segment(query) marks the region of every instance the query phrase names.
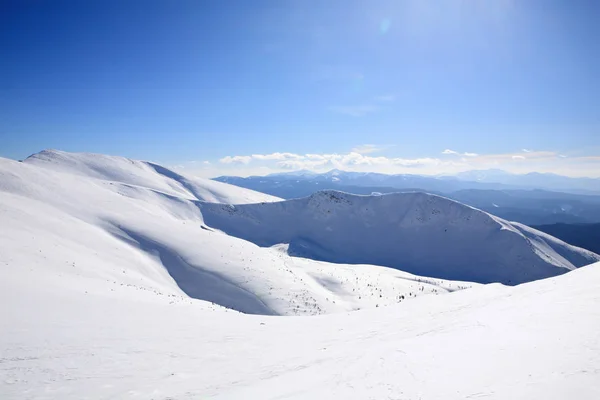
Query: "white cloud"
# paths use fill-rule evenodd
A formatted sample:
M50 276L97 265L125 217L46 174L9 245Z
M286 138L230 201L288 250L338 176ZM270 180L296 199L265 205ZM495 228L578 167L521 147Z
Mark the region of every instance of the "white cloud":
M453 150L447 149L446 149L440 154L449 155L453 155L469 157L476 157L479 155L476 153L469 152L461 153Z
M353 152L361 154L368 154L382 151L394 146L388 145L380 145L368 144L364 144L355 147L350 151Z
M426 158L408 159L394 158L392 160L394 165L397 165L407 167L428 166L446 164L439 159L433 158Z
M253 154L249 156L227 156L219 160L220 163L227 164L237 163L246 164L250 163L252 160L267 161L278 161L292 159L299 159L304 158L303 156L291 153L285 153L275 152L277 153L265 154Z
M446 150L442 151L442 154L448 155L452 154L453 155L458 155L459 153L453 150L448 149L444 149Z
M247 164L251 162L252 158L251 156L227 156L225 157L220 159L219 162L225 164L239 163L243 164Z
M522 152L529 153L533 151L526 149L522 149Z
M254 154L251 156L253 159L262 160L276 160L297 159L302 158L302 156L296 154L290 153L283 153L275 152L277 153L265 154Z
M330 108L331 111L338 113L355 117L361 117L366 115L377 111L378 107L368 104L363 105L343 106L335 106Z
M307 154L304 156L308 159L313 160L322 160L326 159L328 155L320 154Z
M447 163L435 158L415 158L415 159L379 157L370 156L356 151L352 151L346 154L307 154L303 155L290 153L275 153L264 155L240 156L228 156L221 159L220 162L226 164L240 163L243 164L249 164L253 161L266 163L277 161L274 166L284 169L315 169L338 168L342 169L349 168L388 167L399 167L416 168L416 167L437 165ZM372 150L372 147L367 147L368 150Z
M284 169L291 170L299 170L303 169L316 170L324 169L326 165L330 165L330 162L327 160L285 160L277 163L277 167Z
M322 172L336 168L349 171L364 172L399 173L416 173L426 175L447 174L476 169L500 168L513 173L542 172L551 172L572 176L600 176L600 156L586 155L577 156L573 154L567 156L551 151L530 151L526 153L520 150L510 153L488 154L462 153L447 149L441 153L453 155L444 157L417 157L411 158L374 156L372 150L382 146L362 145L347 153L310 153L304 154L277 152L268 154L234 155L221 158L217 164L203 161L181 163L173 167L203 176L210 177L222 175L235 175L240 176L259 175L290 170L306 169L318 172Z

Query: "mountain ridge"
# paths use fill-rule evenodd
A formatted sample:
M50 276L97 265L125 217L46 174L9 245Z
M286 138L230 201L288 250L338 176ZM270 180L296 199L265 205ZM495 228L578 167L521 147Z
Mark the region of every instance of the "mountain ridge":
M288 243L291 254L332 262L384 265L413 273L447 279L475 281L481 283L498 282L514 284L556 275L600 259L598 255L583 249L576 248L524 225L511 223L477 209L443 197L419 192L389 194L378 196L361 196L330 190L315 193L309 197L267 204L230 206L207 204L200 206L207 225L261 246L271 246L281 243ZM436 245L436 251L430 252L429 241ZM473 264L482 265L479 271ZM512 258L503 260L508 254Z
M246 202L279 201L280 198L254 191L244 190L231 191L231 187L212 180L190 176L186 176L154 163L145 161L134 160L123 157L91 153L72 153L56 150L44 150L23 160L23 164L40 166L46 169L98 179L126 184L132 184L157 190L169 194L193 200L242 203ZM235 192L235 196L229 194Z
M0 231L0 271L11 281L43 280L51 287L103 296L130 297L136 292L144 293L143 299L150 301L199 302L213 310L222 307L247 313L271 315L311 315L380 307L424 295L446 293L477 284L422 277L381 266L333 264L291 257L277 249L261 248L249 242L225 234L206 225L201 209L207 200L252 200L260 206L273 198L232 186L208 181L208 189L219 188L218 192L207 190L209 196L200 200L178 183L179 175L173 176L143 162L85 154L62 153L59 157L54 152L22 162L0 158L0 219L4 228ZM199 187L207 181L193 180Z
M239 258L235 278L223 277L222 282L244 282L244 259L253 259L261 263L270 258L274 261L273 269L283 261L276 261L266 247L288 244L288 255L341 264L375 264L427 277L448 280L515 284L556 275L596 260L598 256L517 224L510 223L479 210L443 197L416 192L400 194L358 196L332 191L323 191L306 198L286 201L224 184L181 175L156 164L102 155L45 151L18 163L3 162L2 190L39 201L81 220L96 225L126 244L152 256L157 253L167 272L190 272L186 279L200 279L195 270L200 268L205 275L216 276L228 262L221 251L221 259L215 259L210 248L220 249L227 244L244 249ZM261 277L250 290L265 293ZM192 238L199 243L207 243L204 249L193 245ZM185 283L185 279L174 277L175 281ZM302 291L313 292L302 284ZM234 205L229 204L240 200L244 202ZM177 257L187 261L179 264Z

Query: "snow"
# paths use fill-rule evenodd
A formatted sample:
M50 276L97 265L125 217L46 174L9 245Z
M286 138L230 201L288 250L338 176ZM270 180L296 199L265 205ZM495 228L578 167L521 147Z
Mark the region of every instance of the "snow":
M506 284L516 284L557 275L600 260L600 256L586 250L572 246L521 224L508 222L482 211L442 197L423 193L396 193L377 196L362 196L333 191L323 191L306 198L263 204L240 205L232 208L217 204L201 204L205 224L264 247L287 242L290 254L331 262L386 265L419 275L483 283L498 282Z
M458 399L483 397L491 399L596 399L600 390L600 336L600 316L597 305L600 300L600 263L558 277L513 287L490 285L441 296L425 296L391 307L304 318L253 316L207 309L202 302L159 304L138 300L119 300L102 294L81 294L71 290L50 290L42 280L24 281L0 280L0 300L11 307L3 307L0 321L2 354L0 365L0 396L4 399L112 399L324 399L333 398L356 399Z
M268 208L272 198L243 189L169 173L148 163L105 156L46 151L21 163L0 158L0 303L0 399L329 399L416 399L491 398L596 399L600 393L600 319L599 304L600 262L556 277L512 287L496 284L486 285L418 276L394 269L369 265L336 264L289 256L289 244L279 243L263 248L207 224L207 209L245 210L246 205L208 204L205 200L259 200L250 209ZM553 262L563 263L574 251L552 237L487 216L513 234L536 238L532 245L540 256L552 254ZM296 207L293 202L275 202L272 207ZM333 226L332 231L339 235L342 227ZM394 197L378 196L385 203Z
M87 153L71 153L55 150L46 150L31 156L24 160L25 164L38 166L47 170L51 170L109 181L151 189L163 193L188 199L225 203L253 203L275 201L282 200L276 197L245 189L234 188L230 185L203 178L182 175L154 163L134 160L121 157Z
M370 265L356 266L327 264L292 257L276 249L263 248L208 227L199 208L209 203L201 202L175 183L165 180L165 175L146 168L147 164L125 159L93 155L58 153L59 157L44 152L21 163L0 158L0 218L3 228L0 234L0 265L4 274L27 281L32 274L60 287L74 287L81 293L107 294L129 297L134 289L170 301L202 300L246 313L273 315L310 315L379 307L427 294L441 294L474 284L437 279L433 281L404 272ZM269 199L257 193L220 183L220 197ZM241 206L224 205L231 211ZM52 161L40 162L41 156Z

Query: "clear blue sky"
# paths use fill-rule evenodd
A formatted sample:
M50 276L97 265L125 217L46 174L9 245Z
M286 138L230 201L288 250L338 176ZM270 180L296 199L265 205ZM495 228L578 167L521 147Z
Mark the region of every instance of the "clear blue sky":
M45 148L106 153L170 163L219 159L228 156L289 152L294 154L347 153L362 143L380 146L382 156L407 158L438 157L444 149L482 154L507 154L523 149L592 156L600 151L600 2L592 0L471 1L467 0L357 1L157 1L147 0L107 1L3 1L0 5L0 157L21 158Z

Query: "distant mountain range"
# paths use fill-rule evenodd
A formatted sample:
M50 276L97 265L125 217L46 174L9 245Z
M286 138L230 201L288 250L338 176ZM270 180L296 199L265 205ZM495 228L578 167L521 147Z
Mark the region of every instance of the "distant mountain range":
M335 169L324 173L316 173L305 170L273 174L265 176L253 176L245 178L230 176L222 176L214 179L219 181L239 185L255 186L258 191L261 187L272 189L279 187L285 188L289 183L308 182L316 185L326 183L349 186L368 187L391 187L397 189L419 188L427 191L442 192L446 193L466 189L511 189L515 190L522 189L527 190L536 189L565 192L579 194L600 194L600 178L574 178L552 174L533 173L523 174L513 174L500 170L477 170L460 173L452 176L445 175L435 176L429 176L409 174L387 174L368 172L352 172Z
M254 176L245 178L226 176L215 178L215 180L258 191L287 199L305 197L321 190L331 189L356 194L386 193L416 191L422 191L447 197L486 211L508 220L520 222L529 225L537 225L559 223L591 223L600 222L600 195L592 195L594 186L589 183L599 181L587 178L571 178L548 174L513 175L499 170L473 171L454 177L437 177L414 175L390 175L375 173L362 173L333 170L326 173L319 174L308 171L301 171L263 176ZM547 188L557 186L574 188L567 192L552 191ZM505 183L494 183L489 180L505 181ZM537 185L533 181L536 177L540 178ZM600 191L600 183L597 183L596 191Z
M496 183L513 186L518 186L525 188L541 189L579 193L600 193L600 179L596 178L575 178L549 173L541 173L513 174L502 170L494 169L488 170L476 170L459 173L454 177L447 177L444 179L457 179L464 181L482 183Z

